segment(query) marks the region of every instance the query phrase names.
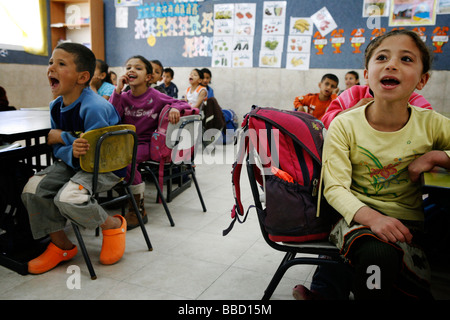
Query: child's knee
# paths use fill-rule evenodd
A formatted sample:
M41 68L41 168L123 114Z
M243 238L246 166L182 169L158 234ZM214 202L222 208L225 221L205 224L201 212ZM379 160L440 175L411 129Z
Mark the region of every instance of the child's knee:
M81 185L72 181L69 181L63 188L60 193L58 197L57 201L65 203L74 204L79 204L86 203L88 200L89 202L90 194L86 188L85 188Z
M37 194L36 193L36 192L40 182L44 179L45 175L35 175L31 177L26 184L22 192L23 193Z

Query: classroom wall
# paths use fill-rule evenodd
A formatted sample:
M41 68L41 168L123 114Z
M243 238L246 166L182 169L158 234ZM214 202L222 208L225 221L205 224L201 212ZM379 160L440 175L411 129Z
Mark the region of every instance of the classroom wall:
M316 63L309 71L297 71L281 68L210 68L213 74L212 86L221 107L234 109L241 118L250 108L254 104L262 106L272 106L284 109L291 109L296 96L318 91L317 85L323 74L330 72L335 73L341 81L341 89L344 85L344 75L350 69L339 63L333 63L329 68L320 67L320 63ZM9 51L7 57L0 56L0 85L6 89L11 105L21 108L42 107L48 105L52 98L46 75L48 57L33 57L23 52ZM105 6L105 43L107 62L113 61L112 67L119 75L123 73L122 65L127 57L139 53L134 51L133 39L129 40L132 45L124 45L116 36L124 30L118 31L115 27L115 13L112 0L104 0ZM437 56L441 66L444 65L444 69L432 71L432 76L427 86L421 92L432 104L435 110L450 116L450 99L446 93L450 88L450 62ZM210 60L193 65L175 66L175 81L181 92L185 91L188 85L188 75L193 67L210 67ZM314 6L325 5L330 6L335 5L339 1L331 0L323 0L312 2L295 0L288 0L288 4L297 3L305 4L304 9L313 12ZM151 49L147 44L149 57L159 59L167 66L171 66L164 60L167 50L158 50L157 46ZM362 54L357 61L353 61L351 69L357 69L362 77ZM439 15L440 24L443 25L442 19L450 20L450 15ZM226 1L207 1L203 4L211 6L212 3L222 3ZM132 26L133 20L129 20L129 32L133 36ZM345 0L347 7L349 2L356 3L363 2L359 0ZM444 47L445 52L450 52L450 47ZM230 3L242 2L245 0L229 1ZM119 47L127 50L117 52ZM344 69L334 69L337 65ZM259 5L263 1L256 1ZM144 0L145 3L153 0ZM358 6L358 15L361 10ZM262 23L258 19L257 24Z
M344 77L347 70L339 69L312 69L308 71L295 71L283 69L268 69L258 68L235 70L237 69L210 68L213 74L212 85L216 97L223 108L232 109L241 117L250 110L251 105L278 107L284 109L293 109L293 102L296 96L311 92L318 92L318 83L323 74L328 72L335 73L339 78L341 83L340 88L344 87ZM46 75L47 66L20 64L0 64L0 85L6 89L10 104L19 108L45 107L53 99ZM419 92L430 102L435 110L450 117L450 99L448 93L450 89L450 71L432 71L432 75L426 87ZM174 68L175 74L174 81L182 93L188 88L188 78L192 67L184 68ZM112 67L120 76L124 71L122 67ZM362 78L363 73L362 69L356 69Z
M307 71L297 71L282 69L251 68L238 70L229 68L209 68L212 73L212 87L218 101L222 108L234 110L240 118L248 112L252 105L276 107L289 110L293 108L293 102L296 96L302 95L310 92L314 93L318 92L318 84L325 73L334 73L340 79L340 88L345 88L344 78L347 69L311 69ZM426 87L418 93L423 95L432 105L434 109L450 117L450 98L446 93L450 92L450 71L433 71L430 79ZM181 96L189 86L188 79L192 68L173 68L175 73L174 82L178 87ZM353 69L359 73L360 77L364 82L362 69ZM119 75L124 72L122 67L114 68Z

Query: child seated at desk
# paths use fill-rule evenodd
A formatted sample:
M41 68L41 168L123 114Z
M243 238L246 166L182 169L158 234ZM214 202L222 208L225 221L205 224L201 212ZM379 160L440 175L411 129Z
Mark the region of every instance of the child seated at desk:
M79 157L87 152L88 147L87 140L78 137L81 133L94 129L118 124L120 120L118 113L109 102L91 90L89 83L95 71L95 57L91 50L81 44L71 43L62 43L55 48L49 62L47 74L52 92L57 98L50 103L51 129L48 135L48 144L52 145L56 161L50 166L32 176L22 191L22 200L28 212L33 238L39 239L49 235L51 240L45 252L28 263L28 271L33 274L40 274L50 270L63 261L69 260L77 254L77 248L66 235L64 229L68 220L84 228L93 229L101 226L103 235L103 242L99 261L103 264L113 264L120 260L124 253L125 243L126 221L121 215L110 216L98 203L90 192L92 185L92 174L80 170ZM100 173L98 190L109 190L121 180L119 172Z

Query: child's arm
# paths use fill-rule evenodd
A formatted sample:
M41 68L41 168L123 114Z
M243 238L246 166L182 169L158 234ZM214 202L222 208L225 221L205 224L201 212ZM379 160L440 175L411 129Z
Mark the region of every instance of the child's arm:
M205 100L207 96L207 92L206 89L202 90L200 90L199 95L197 101L195 105L192 105L192 107L196 108L200 108L200 107L203 103Z
M445 168L450 169L450 158L446 152L438 150L434 150L429 152L428 152L413 161L409 164L408 169L409 175L412 182L417 182L419 179L421 173L429 171L436 166Z
M117 85L115 89L115 92L118 94L120 94L122 91L125 85L128 84L129 80L128 76L126 75L122 75L117 81Z
M47 143L48 145L63 144L63 145L65 144L63 139L62 139L61 135L63 131L60 129L51 129L48 134L47 137Z
M296 110L303 111L303 96L299 96L295 98L294 103L294 107Z

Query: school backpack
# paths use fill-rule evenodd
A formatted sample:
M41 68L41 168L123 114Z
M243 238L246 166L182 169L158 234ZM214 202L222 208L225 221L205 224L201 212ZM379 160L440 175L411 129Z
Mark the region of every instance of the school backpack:
M258 212L270 239L276 242L301 242L326 239L337 216L326 215L321 208L317 217L317 199L321 169L321 158L325 128L321 121L304 112L283 110L253 106L251 112L247 114L237 134L237 140L239 144L235 162L232 169L232 183L235 200L235 204L231 212L232 221L229 227L223 231L223 235L228 234L236 221L245 222L250 208L255 206L250 206L245 214L240 194L240 172L247 156L258 183L265 188L265 208L262 212ZM250 152L256 152L260 159L266 179L262 177L261 172L254 161L248 156Z
M178 163L185 161L190 161L194 151L194 147L193 145L188 149L181 149L177 147L175 149L175 144L171 139L171 134L168 130L169 123L169 112L171 108L171 105L166 105L160 113L158 120L158 127L152 135L150 147L150 159L159 163L159 175L158 179L161 190L163 190L164 165L171 162ZM199 108L190 108L188 109L184 109L180 111L180 120L177 124L181 124L185 121L189 121L200 120L199 112Z
M238 128L238 118L235 112L231 109L222 109L222 111L225 121L225 126L222 132L222 140L223 144L227 144L232 142L235 135L235 132Z

